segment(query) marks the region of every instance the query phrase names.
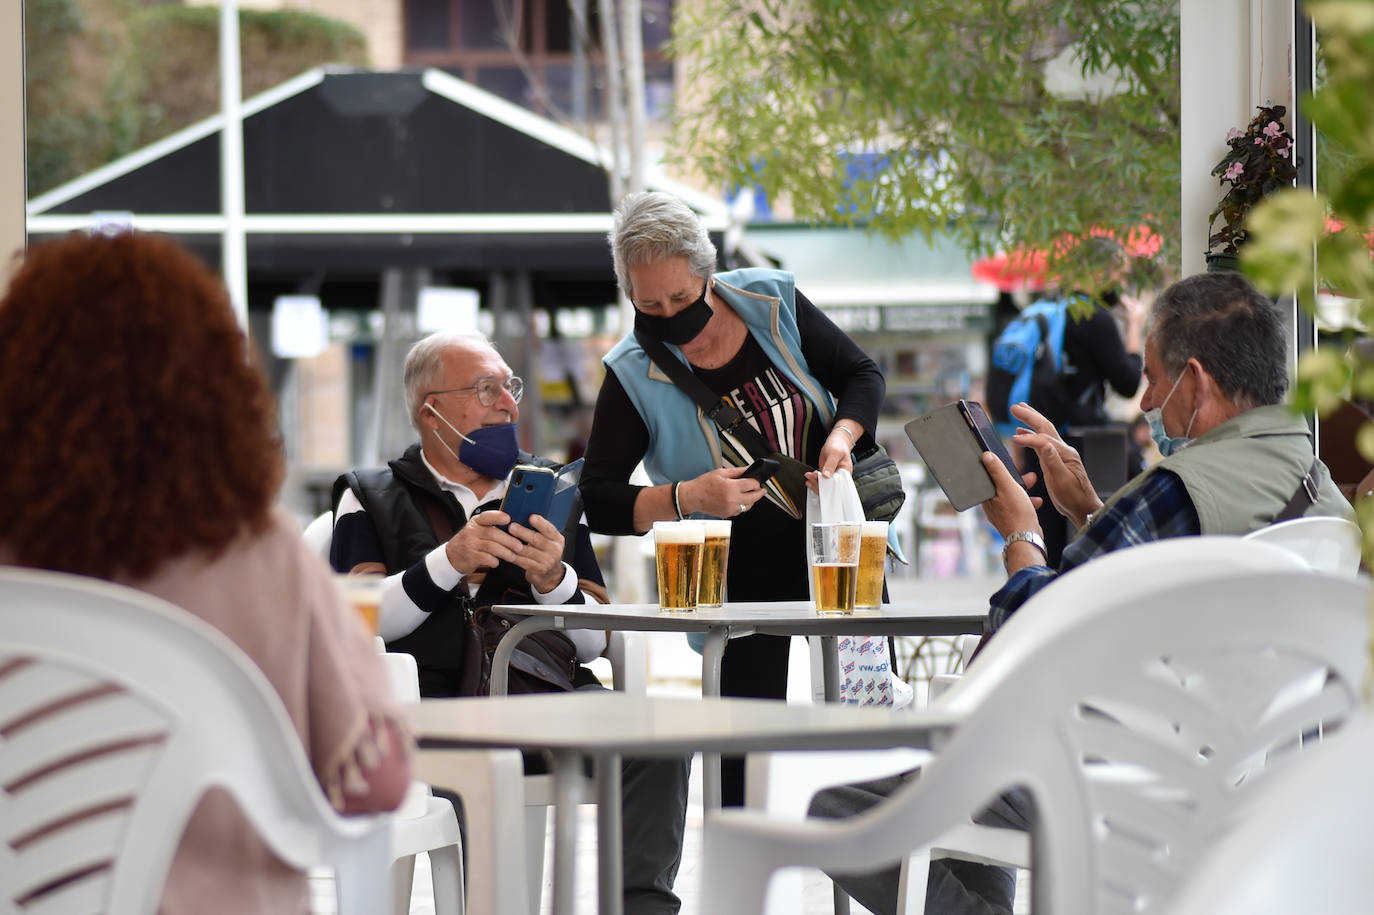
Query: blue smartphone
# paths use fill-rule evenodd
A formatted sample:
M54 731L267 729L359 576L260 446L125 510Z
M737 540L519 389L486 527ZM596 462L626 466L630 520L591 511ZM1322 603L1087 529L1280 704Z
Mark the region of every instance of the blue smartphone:
M537 514L554 524L561 531L566 525L573 505L582 463L581 458L558 471L551 468L528 465L518 465L513 469L507 490L500 509L510 515L511 522L529 527L529 516Z

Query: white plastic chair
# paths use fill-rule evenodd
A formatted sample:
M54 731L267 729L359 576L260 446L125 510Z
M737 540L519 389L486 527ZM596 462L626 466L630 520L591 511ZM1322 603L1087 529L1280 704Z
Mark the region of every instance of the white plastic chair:
M456 814L448 799L434 797L427 783L416 780L411 783L404 801L393 817L391 825L391 843L393 900L392 911L395 915L405 915L409 912L416 855L425 851L430 859L435 915L461 915L465 912L461 836ZM412 655L400 653L388 653L383 650L379 653L386 668L393 695L399 702L419 702L418 668ZM493 758L504 754L517 774L520 766L519 754L513 751L493 751Z
M302 533L303 539L313 552L328 562L332 543L333 511L326 511L313 519L304 529Z
M189 818L205 791L218 787L227 792L278 858L295 868L328 867L335 871L339 914L376 915L388 906L387 817L341 817L327 803L279 697L260 670L224 635L188 613L147 594L95 579L27 569L0 568L0 782L0 885L4 911L144 913L156 912L169 868Z
M466 754L447 752L417 754L416 774L429 784L436 784L462 797L469 839L467 872L459 871L454 879L435 871L436 915L445 913L439 906L440 880L457 889L473 912L538 912L543 884L545 841L549 808L555 804L552 775L532 775L523 778L519 754L514 754L514 775L503 757L485 757L479 750ZM611 631L603 655L611 665L613 689L644 696L647 685L647 654L643 633ZM328 562L332 538L332 512L315 517L302 534L308 545ZM400 901L402 879L408 888L413 880L413 853L397 853L396 900ZM417 832L405 845L424 852L423 843L437 835L422 824L414 823L398 828ZM579 802L595 803L594 782L584 779ZM396 668L392 685L410 691L404 684L406 673ZM510 809L524 808L523 818L508 815ZM437 811L437 803L452 807L440 798L426 802ZM518 792L512 788L512 781L520 782ZM405 878L406 861L407 857L410 879ZM524 862L513 869L512 862Z
M1296 734L1337 724L1352 713L1363 673L1368 625L1363 609L1368 584L1311 572L1287 552L1231 538L1186 538L1120 551L1068 574L1027 603L989 644L970 673L949 689L939 707L968 717L917 779L865 815L841 821L786 822L754 812L728 811L708 819L703 840L702 912L759 913L769 878L778 867L805 866L857 872L895 864L912 850L942 849L948 830L973 831L969 818L999 792L1025 785L1036 799L1034 910L1068 914L1155 911L1221 824L1238 787L1252 784L1266 764L1301 746ZM925 897L925 867L912 867L901 899L918 905ZM1181 569L1213 563L1212 576L1187 579Z
M1370 762L1374 757L1374 720L1366 716L1325 741L1322 746L1265 786L1227 836L1204 856L1168 910L1173 915L1276 915L1309 912L1325 915L1363 915L1370 910L1370 872L1374 862L1374 784L1370 778Z
M1246 535L1243 539L1272 543L1298 554L1315 570L1353 576L1358 573L1361 559L1361 532L1356 524L1343 518L1331 516L1312 516L1297 518L1266 526Z
M1081 569L1056 581L1038 600L1075 605L1094 602L1104 585L1101 575L1114 574L1110 587L1119 598L1154 587L1162 574L1175 584L1210 577L1224 570L1308 569L1306 563L1293 553L1266 545L1256 548L1243 547L1240 537L1206 537L1144 545L1118 553L1113 560L1114 572L1080 575ZM823 788L895 775L921 765L930 754L909 750L883 752L750 754L747 763L752 794L746 798L746 807L762 809L786 819L802 820L814 794ZM910 915L924 910L924 880L929 858L954 857L1024 868L1030 867L1029 849L1023 834L1006 835L1006 830L967 824L942 838L931 850L921 849L903 864L911 889L900 910ZM767 911L779 915L800 906L800 882L795 875L780 876L770 891ZM931 678L931 701L934 706L963 675L949 674ZM965 668L980 639L975 636L960 636L959 647Z

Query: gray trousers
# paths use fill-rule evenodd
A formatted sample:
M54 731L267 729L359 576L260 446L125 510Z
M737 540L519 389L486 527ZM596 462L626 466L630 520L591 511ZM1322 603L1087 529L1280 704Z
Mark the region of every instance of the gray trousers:
M677 915L682 905L672 889L681 861L687 802L690 757L678 759L626 760L622 763L623 909L626 915ZM461 798L436 786L434 793L449 800L457 812L465 850L468 842ZM526 774L541 774L548 771L545 761L536 754L525 754Z
M949 859L938 859L930 862L926 895L925 911L931 915L1011 915L1016 886L1015 869ZM808 812L813 817L842 819L859 814L889 797L898 788L920 773L916 771L867 782L826 789L813 796ZM862 905L878 915L896 913L900 870L896 866L862 875L830 875L841 888ZM1027 830L1031 824L1031 803L1023 791L1013 791L999 797L973 820L979 824Z

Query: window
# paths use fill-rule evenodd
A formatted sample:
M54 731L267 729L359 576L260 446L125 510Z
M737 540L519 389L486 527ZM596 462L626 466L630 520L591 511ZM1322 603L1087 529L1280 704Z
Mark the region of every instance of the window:
M404 0L405 19L404 58L406 65L439 67L498 95L547 114L528 81L539 80L553 106L565 114L574 111L572 73L577 35L568 0ZM673 0L643 0L643 28L647 105L650 117L660 117L673 95L672 66L661 49L669 37ZM601 81L598 52L600 32L596 0L587 0L588 30L594 50L589 55L588 108L595 118L601 109L598 85ZM514 50L503 28L517 30ZM521 69L520 56L528 68L529 77Z

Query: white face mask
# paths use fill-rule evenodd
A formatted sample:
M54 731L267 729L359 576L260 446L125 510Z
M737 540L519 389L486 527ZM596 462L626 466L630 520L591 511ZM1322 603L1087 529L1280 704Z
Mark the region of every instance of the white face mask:
M1169 437L1163 424L1162 411L1177 388L1187 370L1186 366L1173 385L1169 393L1159 407L1146 411L1144 415L1149 425L1151 434L1163 457L1167 457L1187 447L1192 441L1189 435L1197 414L1196 406L1183 436Z

